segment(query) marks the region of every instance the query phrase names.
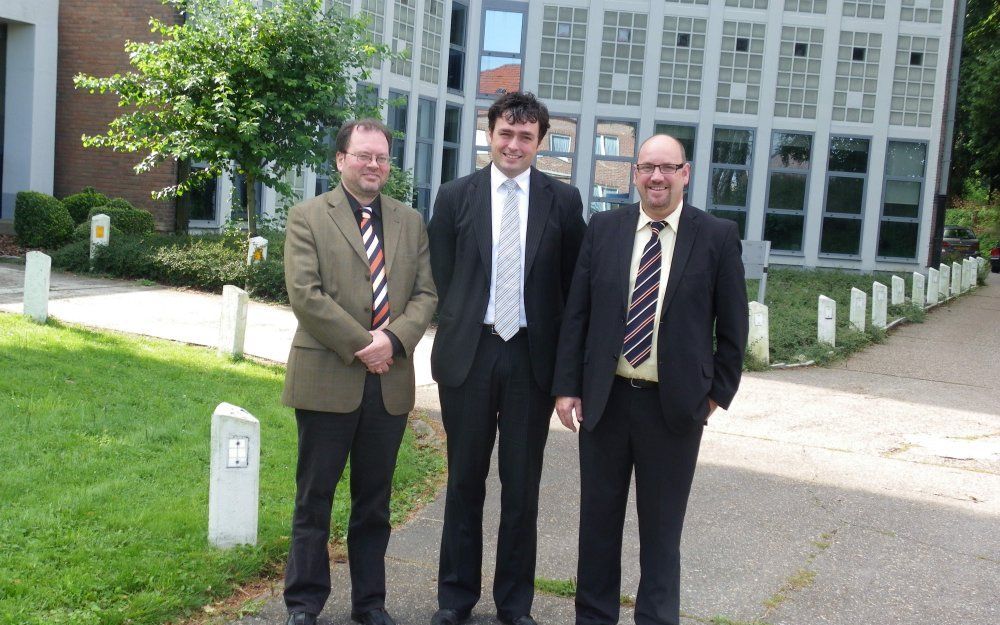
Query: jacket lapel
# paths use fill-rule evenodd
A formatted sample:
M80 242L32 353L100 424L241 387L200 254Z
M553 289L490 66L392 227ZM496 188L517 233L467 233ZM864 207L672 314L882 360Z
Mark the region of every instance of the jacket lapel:
M677 290L683 275L686 264L694 247L700 222L701 215L699 210L685 203L682 209L668 280L661 311L661 320L665 316L673 297Z
M363 247L358 224L341 186L338 186L327 195L328 213L337 227L362 261L367 265L368 259Z
M470 210L474 212L473 218L476 240L481 254L483 266L486 270L488 276L492 279L492 199L490 185L491 178L489 165L478 172L470 182L469 195L468 199Z
M614 241L620 242L617 246L617 259L616 272L619 277L618 283L622 285L621 290L621 300L623 310L627 311L629 303L629 292L631 260L639 214L639 204L635 203L622 209L618 224L617 232Z
M530 176L528 210L526 235L525 264L525 277L529 274L543 234L553 202L553 197L549 180L532 166Z
M381 207L384 243L383 241L383 250L385 255L386 269L386 273L390 275L391 270L401 233L401 223L398 208L392 200L384 195L381 196Z

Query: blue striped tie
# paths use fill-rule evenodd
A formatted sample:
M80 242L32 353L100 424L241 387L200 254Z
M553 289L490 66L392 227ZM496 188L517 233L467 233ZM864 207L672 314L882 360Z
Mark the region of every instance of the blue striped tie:
M644 247L636 277L626 324L623 353L626 360L632 367L636 367L645 361L651 352L654 321L657 306L660 278L662 250L658 237L660 230L666 226L666 221L656 221L649 224L652 234L650 239Z

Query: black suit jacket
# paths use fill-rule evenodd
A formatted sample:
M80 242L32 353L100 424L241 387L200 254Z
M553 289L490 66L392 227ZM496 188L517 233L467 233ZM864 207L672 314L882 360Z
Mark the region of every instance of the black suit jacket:
M748 309L739 235L735 222L717 218L685 203L682 210L657 335L659 393L663 415L668 424L686 428L693 422L702 422L708 414L708 398L727 409L739 385L748 330ZM566 307L560 336L553 395L582 397L583 427L592 431L604 411L622 349L628 298L630 264L640 205L633 205L593 215L584 239Z
M489 300L492 265L492 236L490 166L440 187L428 229L433 277L437 286L439 323L431 355L432 375L439 384L458 387L467 378L476 350ZM530 177L528 219L524 254L525 270L523 289L529 347L536 381L542 389L550 388L561 319L577 256L586 226L582 218L582 203L579 191L574 187L553 179L532 167Z

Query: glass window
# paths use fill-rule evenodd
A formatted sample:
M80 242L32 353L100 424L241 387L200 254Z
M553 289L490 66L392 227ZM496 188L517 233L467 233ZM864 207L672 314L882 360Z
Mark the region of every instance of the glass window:
M911 259L916 257L921 198L923 188L926 159L926 144L921 142L901 141L889 140L887 147L886 163L877 255L882 257L903 258Z
M448 89L459 92L463 92L463 85L466 51L466 35L467 15L468 11L466 5L456 2L452 6L450 29L450 37L447 82Z
M735 221L739 226L741 237L745 237L746 216L748 208L754 134L753 130L733 128L714 128L712 166L709 194L709 213Z
M479 95L498 96L511 91L519 91L521 83L521 64L523 33L525 18L524 10L496 9L486 8L483 13L483 33L480 60Z
M429 218L430 210L430 198L433 164L435 115L436 111L436 104L432 99L418 98L416 145L414 164L414 206L424 217L425 221Z
M458 174L458 163L461 117L461 108L453 105L447 105L445 111L443 138L441 183L457 178Z
M604 211L620 205L631 203L632 189L632 165L635 159L637 122L631 121L598 120L596 125L590 213Z
M870 139L857 137L834 137L830 139L823 221L821 232L820 253L828 254L858 255L860 251L861 232L868 167Z
M572 118L560 116L551 116L550 121L550 127L548 132L541 142L535 166L541 171L557 179L569 184L573 184L574 174L575 149L577 130L577 121Z
M408 95L400 92L389 91L388 127L394 132L391 154L393 162L396 167L403 168L404 163L407 123Z
M697 126L682 125L659 122L655 124L654 134L666 134L672 136L680 142L684 149L686 161L690 161L695 151L695 145ZM684 188L683 199L688 202L690 185Z
M206 221L215 222L217 218L217 204L218 182L218 178L214 178L205 182L201 187L194 189L187 194L189 203L189 220L194 221ZM191 170L192 174L207 168L203 165L192 165Z
M777 251L801 252L811 156L811 135L806 134L774 131L769 156L769 169L767 199L765 210L764 239L771 241L771 249Z

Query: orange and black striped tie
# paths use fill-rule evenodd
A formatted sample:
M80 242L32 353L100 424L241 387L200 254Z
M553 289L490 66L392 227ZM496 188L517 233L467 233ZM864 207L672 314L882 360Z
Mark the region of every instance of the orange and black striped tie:
M382 328L388 323L390 315L384 253L381 242L375 232L372 222L372 209L366 206L361 208L362 214L360 228L364 247L369 262L372 288L372 318L371 329L377 329Z

